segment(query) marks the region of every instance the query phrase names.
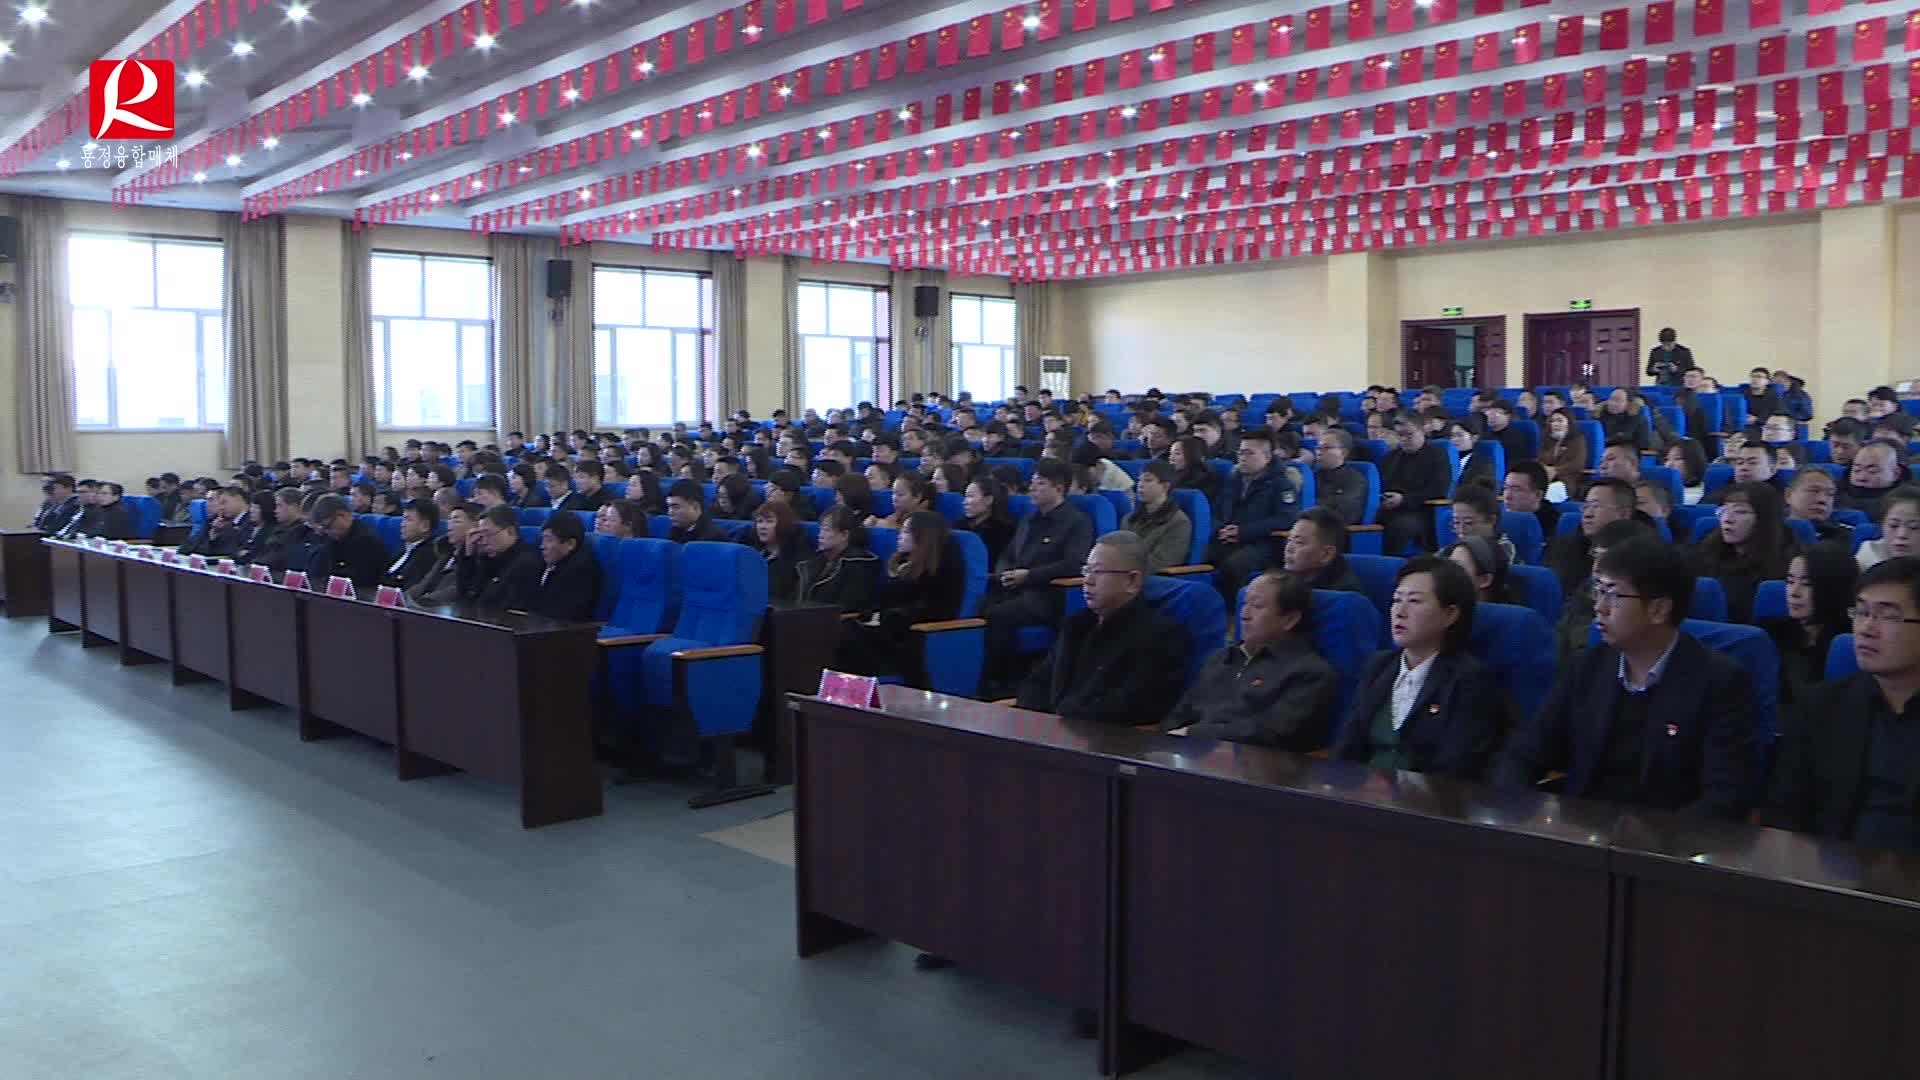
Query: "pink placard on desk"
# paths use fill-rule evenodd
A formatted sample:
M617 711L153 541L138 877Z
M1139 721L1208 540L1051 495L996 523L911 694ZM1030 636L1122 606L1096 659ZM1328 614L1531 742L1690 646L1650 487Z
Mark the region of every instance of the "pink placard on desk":
M865 707L877 706L877 679L873 677L864 677L828 670L823 670L817 696L827 701L838 704Z
M162 551L160 557L162 562L170 565L177 564L180 560L178 553L170 548Z
M281 582L282 587L292 589L307 590L309 586L307 576L303 571L286 571Z
M402 591L395 587L382 585L377 591L374 602L377 606L393 608L403 607L404 597Z
M224 575L233 576L238 576L238 565L234 560L223 558L217 561L216 568L217 572Z
M203 557L199 555L193 555L189 557L189 568L196 570L203 570L207 569L207 560Z
M141 546L136 551L136 557L145 560L152 561L160 556L157 550L150 546Z
M253 564L248 567L247 577L254 582L265 583L270 582L270 571L265 565Z
M329 577L325 589L326 595L337 598L354 598L355 592L351 579L335 575Z
M113 553L124 555L128 551L129 545L121 541L115 541L110 545L110 549Z

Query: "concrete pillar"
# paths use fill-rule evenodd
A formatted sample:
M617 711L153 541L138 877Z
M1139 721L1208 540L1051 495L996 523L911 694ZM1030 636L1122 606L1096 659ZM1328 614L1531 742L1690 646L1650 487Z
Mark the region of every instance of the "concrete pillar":
M1815 398L1815 417L1824 420L1840 415L1843 402L1893 378L1896 216L1888 203L1825 211L1820 215L1817 281L1818 296L1814 348L1802 371L1790 363L1786 366L1805 378Z
M1394 277L1389 255L1369 251L1329 256L1326 261L1326 294L1327 316L1323 346L1329 359L1349 367L1356 374L1350 385L1356 387L1372 384L1397 385L1401 365Z

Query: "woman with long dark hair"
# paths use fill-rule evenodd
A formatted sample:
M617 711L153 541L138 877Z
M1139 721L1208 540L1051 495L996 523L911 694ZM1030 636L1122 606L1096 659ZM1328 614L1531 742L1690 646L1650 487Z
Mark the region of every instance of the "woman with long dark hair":
M761 554L766 563L768 571L769 601L787 603L793 601L796 593L800 566L809 556L806 548L805 535L791 507L783 501L767 500L756 508L753 515L754 528L753 537L749 545Z
M1704 474L1707 464L1704 447L1697 439L1685 438L1667 447L1662 463L1680 473L1683 489L1683 497L1685 505L1696 505L1704 495Z
M1761 581L1783 577L1794 551L1787 528L1784 502L1778 490L1766 483L1736 484L1725 490L1717 528L1698 544L1699 574L1718 579L1727 597L1729 621L1737 623L1751 622L1754 594Z
M1210 505L1215 502L1219 493L1221 478L1208 466L1205 443L1196 436L1185 436L1175 441L1169 448L1168 461L1176 471L1174 485L1176 489L1199 490Z
M901 529L897 551L888 563L873 605L875 612L868 620L844 626L835 667L860 674L901 676L917 686L925 680L915 650L917 637L908 630L917 623L946 621L958 617L965 589L964 557L952 539L952 525L939 513L924 509L910 514Z
M1482 536L1475 535L1464 538L1449 546L1443 555L1465 571L1473 582L1479 602L1505 604L1513 602L1510 583L1511 559L1506 549Z
M1561 410L1547 415L1539 456L1540 463L1547 471L1550 480L1559 481L1565 485L1570 498L1578 498L1584 488L1585 472L1589 467L1590 451L1585 433L1573 426L1573 416L1569 411Z
M988 551L988 566L996 565L1001 553L1013 537L1016 527L1010 511L1007 488L992 476L982 475L974 478L966 487L963 508L964 518L956 527L977 534Z
M1820 543L1804 550L1790 559L1785 577L1787 616L1761 619L1759 625L1773 639L1780 657L1780 703L1791 704L1804 697L1806 688L1823 681L1827 654L1834 638L1851 630L1849 610L1853 602L1859 569L1852 553L1839 543Z

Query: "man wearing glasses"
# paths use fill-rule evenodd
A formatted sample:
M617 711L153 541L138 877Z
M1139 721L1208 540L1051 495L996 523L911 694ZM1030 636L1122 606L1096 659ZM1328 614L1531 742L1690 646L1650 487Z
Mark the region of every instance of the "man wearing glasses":
M1516 732L1494 765L1493 782L1507 787L1529 788L1550 770L1565 770L1564 794L1730 819L1741 819L1749 807L1756 703L1741 665L1684 633L1679 627L1691 600L1696 580L1680 549L1645 535L1609 547L1594 572L1595 622L1604 641L1573 656L1540 712Z
M1860 577L1851 616L1857 674L1810 689L1807 708L1788 724L1779 744L1764 823L1882 848L1920 852L1920 710L1915 707L1920 686L1920 557L1899 557L1878 564Z
M1182 691L1186 673L1186 633L1142 598L1147 571L1146 546L1137 534L1117 530L1100 538L1089 550L1082 573L1086 610L1067 618L1048 656L1021 684L1016 703L1022 708L1054 713L1070 719L1120 725L1159 724L1172 710Z

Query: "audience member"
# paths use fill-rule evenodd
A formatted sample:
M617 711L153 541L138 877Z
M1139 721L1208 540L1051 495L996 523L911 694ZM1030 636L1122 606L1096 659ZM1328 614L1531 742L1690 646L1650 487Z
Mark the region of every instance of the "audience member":
M1466 573L1473 584L1478 601L1485 603L1511 604L1515 602L1510 581L1512 559L1508 550L1485 536L1471 535L1462 538L1449 546L1442 555Z
M1444 452L1437 446L1430 444L1419 422L1410 414L1402 413L1393 420L1392 427L1397 446L1380 463L1382 494L1380 505L1386 554L1398 555L1410 547L1428 547L1431 530L1431 513L1428 503L1446 497L1452 480L1450 465Z
M1491 446L1482 447L1478 436L1467 421L1450 421L1447 428L1447 437L1458 454L1460 465L1455 484L1455 488L1478 485L1489 489L1500 480Z
M1788 712L1788 722L1778 744L1763 822L1771 826L1809 832L1870 847L1920 852L1920 722L1915 712L1916 691L1920 691L1920 558L1902 557L1882 562L1861 575L1849 614L1858 671L1849 677L1807 688L1802 702Z
M1634 483L1636 498L1636 511L1658 524L1670 522L1673 509L1671 487L1663 481L1644 478Z
M1572 414L1564 409L1548 415L1538 460L1551 481L1564 484L1570 498L1579 498L1584 490L1590 459L1590 450L1585 432L1575 426Z
M305 569L311 587L318 591L333 577L349 578L356 590L372 589L381 582L389 563L386 547L370 525L354 517L345 500L334 493L319 496L307 510L307 520L319 542L310 548ZM502 508L510 518L513 512Z
M235 558L236 562L245 565L253 563L259 552L270 544L278 528L277 498L273 492L261 490L248 497L248 510Z
M1505 462L1510 464L1530 457L1527 437L1512 425L1515 418L1513 404L1496 398L1489 401L1482 413L1485 428L1479 433L1482 439L1496 442L1502 447Z
M1349 463L1354 444L1351 434L1335 428L1321 435L1314 450L1314 474L1317 505L1333 512L1344 522L1359 523L1364 517L1369 488L1367 477L1361 470Z
M33 520L31 528L42 533L56 534L64 530L69 523L81 515L84 508L77 496L74 478L68 474L61 473L51 475L42 486L44 500Z
M603 505L595 515L595 533L614 536L622 539L646 538L650 536L650 527L645 507L641 502L631 499L615 499Z
M1374 767L1440 774L1469 780L1480 779L1509 722L1513 706L1492 672L1480 664L1469 650L1476 599L1475 585L1457 564L1432 556L1418 556L1398 570L1389 618L1394 649L1374 655L1362 670L1352 706L1333 748L1333 756L1368 763Z
M1139 536L1146 550L1149 573L1157 573L1168 567L1188 564L1193 538L1193 523L1172 497L1174 471L1167 462L1149 461L1143 466L1137 483L1138 497L1134 508L1121 523L1122 528Z
M1663 457L1664 465L1679 472L1682 485L1683 501L1685 505L1697 505L1704 496L1704 477L1706 466L1705 453L1701 442L1688 437L1668 446Z
M484 557L468 567L473 577L459 587L463 599L470 599L488 608L513 609L521 598L522 582L529 577L537 577L545 569L541 556L520 540L518 523L514 511L504 506L480 510L472 532L478 550Z
M1144 547L1136 535L1120 530L1100 538L1087 552L1081 573L1087 608L1065 621L1050 652L1020 685L1018 707L1059 714L1067 719L1118 725L1157 723L1176 705L1186 673L1186 635L1181 627L1149 606L1143 595L1147 574Z
M1604 644L1580 651L1562 671L1544 707L1514 732L1494 767L1494 781L1508 787L1530 788L1550 770L1565 770L1565 794L1737 820L1746 814L1753 775L1755 700L1742 665L1688 636L1680 627L1694 592L1694 577L1681 552L1655 538L1636 538L1609 549L1595 571L1596 622Z
M750 544L761 554L767 565L770 603L792 603L796 598L800 565L810 557L804 533L790 506L784 502L769 500L756 509L753 520L754 532Z
M1788 488L1786 501L1791 518L1806 521L1812 526L1819 541L1839 544L1850 552L1854 546L1854 531L1852 526L1836 521L1832 517L1837 486L1831 475L1821 468L1799 469Z
M1203 445L1197 437L1187 436L1171 444L1168 454L1153 456L1166 460L1175 470L1175 487L1200 491L1210 505L1217 504L1223 485L1222 477L1208 464Z
M966 571L963 554L951 538L952 528L945 517L929 509L912 513L901 528L897 550L888 562L872 603L873 613L867 619L845 625L834 666L842 670L876 676L900 676L913 685L926 685L919 652L921 638L910 630L916 624L946 622L959 616L966 586Z
M1805 702L1807 689L1823 681L1828 653L1834 638L1851 630L1848 613L1854 600L1855 583L1860 571L1849 550L1837 544L1819 543L1793 556L1785 573L1786 616L1759 619L1757 624L1771 636L1780 659L1780 701L1783 705Z
M407 600L415 605L431 607L449 605L476 598L462 592L462 583L477 586L480 578L478 564L483 556L474 527L482 511L477 503L462 503L447 516L448 532L432 543L432 561L426 576L405 592ZM433 506L432 500L410 500Z
M713 514L717 519L750 521L761 500L746 476L736 471L715 482Z
M1283 569L1306 583L1311 590L1363 593L1363 587L1346 559L1349 540L1347 525L1329 510L1317 506L1303 513L1289 531L1281 552Z
M1743 392L1750 421L1757 424L1762 423L1775 414L1785 412L1778 389L1773 385L1771 372L1763 367L1754 367L1750 373L1748 383Z
M868 537L859 512L850 506L838 505L826 512L820 520L815 554L799 565L795 597L802 603L833 604L848 612L863 614L871 610L881 568L880 562L868 547Z
M797 470L789 468L775 469L769 479L764 498L770 502L781 502L788 506L798 521L814 521L819 513L810 495L803 490L805 476Z
M1644 414L1632 408L1630 393L1625 387L1616 387L1609 394L1603 410L1598 418L1606 441L1610 444L1616 439L1623 438L1629 439L1638 451L1646 451L1652 448L1652 433Z
M1017 677L1020 661L1015 639L1022 626L1057 626L1062 614L1062 600L1049 583L1076 574L1093 541L1091 521L1065 498L1071 470L1063 463L1044 460L1038 464L1029 486L1035 510L1018 521L1013 537L995 564L995 576L981 612L987 623L986 685L999 688ZM1138 557L1144 566L1144 551Z
M1761 581L1782 578L1795 548L1786 529L1784 504L1775 488L1763 483L1735 484L1724 490L1717 528L1708 534L1696 548L1699 574L1719 581L1727 597L1729 620L1736 623L1751 622L1754 594Z
M595 618L605 577L597 557L586 542L586 529L580 518L572 514L554 514L543 524L538 558L509 557L501 584L501 599L494 601L510 609L566 622L587 622ZM487 511L487 520L493 521L493 511Z
M1686 346L1678 344L1676 331L1672 328L1663 328L1658 335L1658 344L1649 354L1645 372L1658 385L1672 387L1683 386L1683 374L1694 367L1693 354Z
M1572 532L1559 535L1550 548L1548 561L1565 592L1571 593L1591 572L1593 537L1610 522L1632 519L1636 514L1636 495L1630 483L1609 478L1601 478L1592 485L1582 506L1580 527Z
M1854 454L1846 483L1840 487L1835 499L1835 508L1859 511L1871 518L1879 518L1887 495L1907 480L1900 463L1901 451L1886 443L1875 441L1860 446Z
M439 522L438 509L428 500L414 500L409 502L402 515L401 534L403 549L400 555L389 562L381 583L399 588L404 591L412 589L426 578L434 567L435 557L433 541Z
M1521 461L1510 464L1502 491L1505 512L1531 514L1539 524L1543 539L1550 541L1557 535L1560 510L1544 499L1549 482L1545 468L1538 461Z
M1920 556L1920 486L1904 485L1890 490L1882 501L1879 523L1881 537L1861 544L1856 551L1856 559L1861 569L1866 570L1888 559Z
M1007 489L999 480L989 475L973 477L965 488L962 519L955 527L973 533L980 538L987 551L989 567L998 566L1002 554L1014 536L1016 527L1010 511Z
M727 534L707 516L702 485L690 480L677 480L670 489L666 499L670 528L666 538L674 543L703 542L723 542L727 540Z
M179 548L179 554L189 556L197 555L209 558L236 557L245 536L245 518L250 508L245 496L236 488L219 488L206 500L208 516L205 523L190 534L188 541Z
M1307 581L1286 571L1266 570L1246 587L1239 609L1240 641L1210 658L1160 726L1167 733L1308 752L1325 745L1329 737L1328 720L1337 690L1337 673L1313 648L1309 626L1313 589Z

